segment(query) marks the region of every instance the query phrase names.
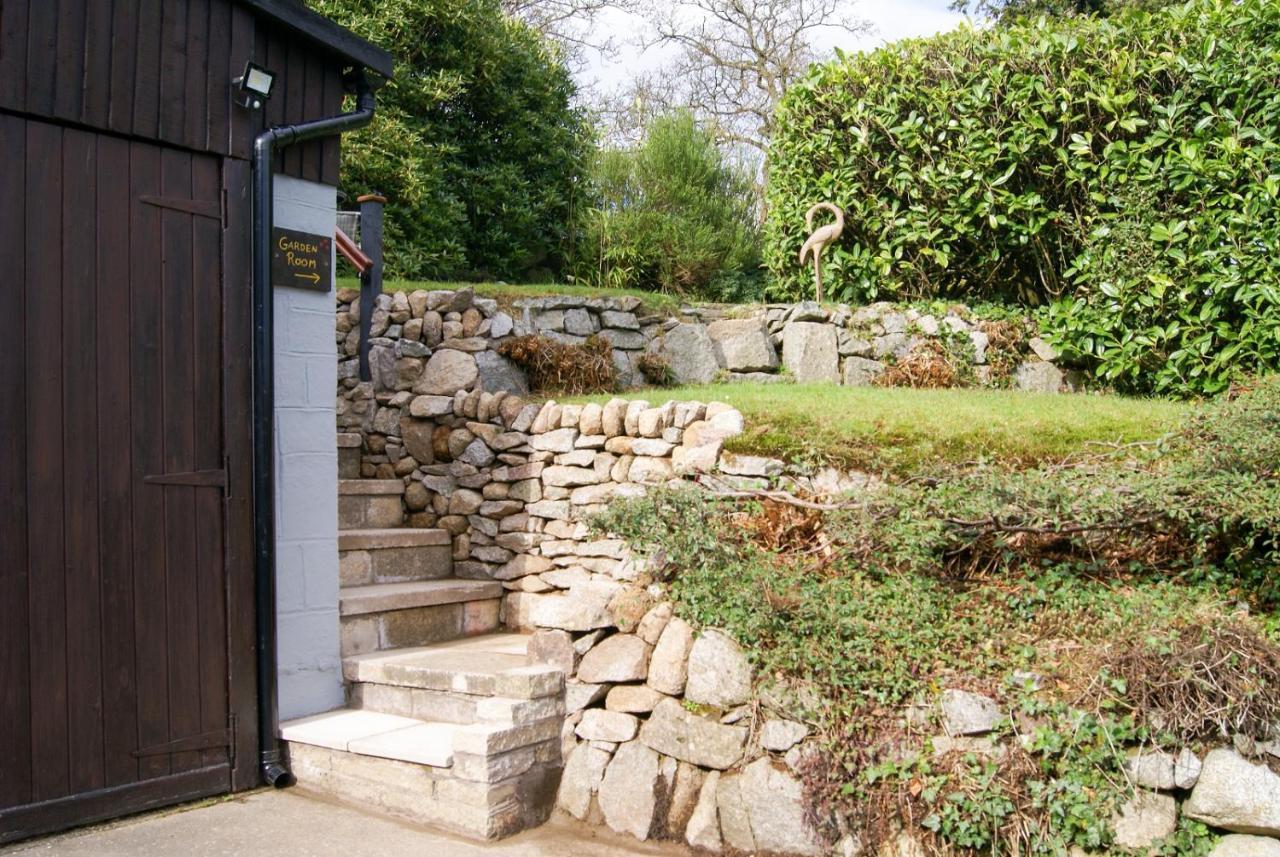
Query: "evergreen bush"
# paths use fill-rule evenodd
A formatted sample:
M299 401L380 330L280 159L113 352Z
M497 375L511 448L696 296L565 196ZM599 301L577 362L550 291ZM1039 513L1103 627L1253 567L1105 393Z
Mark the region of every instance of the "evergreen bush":
M352 196L378 189L388 197L385 256L388 276L410 279L450 280L495 277L515 280L559 274L591 147L590 126L572 101L576 89L558 49L525 24L504 15L499 0L316 0L314 8L393 53L397 77L378 93L378 110L372 126L344 139L341 187Z
M680 112L653 119L640 146L632 149L604 149L598 153L591 176L592 205L584 211L577 243L576 278L600 287L650 289L719 300L757 298L763 290L755 212L756 199L750 175L725 157L711 136L688 113Z

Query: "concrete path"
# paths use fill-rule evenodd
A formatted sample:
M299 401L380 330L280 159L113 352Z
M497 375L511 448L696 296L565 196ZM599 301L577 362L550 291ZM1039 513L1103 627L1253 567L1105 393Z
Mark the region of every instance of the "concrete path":
M267 790L161 811L1 848L0 855L16 857L238 857L492 857L685 857L692 852L671 843L642 843L601 828L590 827L559 816L541 828L492 844L480 844L364 812L296 789Z

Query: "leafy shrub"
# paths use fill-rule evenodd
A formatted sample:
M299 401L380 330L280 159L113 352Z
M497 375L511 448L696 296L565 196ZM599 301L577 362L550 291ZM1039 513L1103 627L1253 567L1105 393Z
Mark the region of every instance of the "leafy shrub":
M654 119L637 149L607 149L599 152L593 167L591 184L592 202L582 215L574 269L576 278L601 287L654 289L716 299L758 296L762 289L754 211L755 199L750 176L726 159L710 134L700 128L689 113L678 113Z
M1072 462L1013 471L1003 466L980 466L942 478L908 480L880 487L844 509L824 514L774 505L733 518L734 505L691 491L666 492L635 504L616 503L594 525L631 539L638 548L661 547L668 555L674 592L700 623L731 623L747 639L770 640L779 622L795 623L798 609L817 611L830 628L847 628L866 612L894 611L888 604L855 606L874 583L888 593L904 585L914 590L902 609L940 613L965 609L962 604L933 602L934 583L908 583L913 574L948 584L997 584L1011 621L1032 620L1044 603L1078 603L1081 587L1118 580L1217 584L1269 611L1280 602L1275 574L1280 558L1280 376L1208 407L1182 430L1161 443L1085 457ZM1118 587L1128 619L1143 614L1138 595ZM896 673L896 654L884 663L879 682L891 674L911 688L910 672ZM834 671L830 681L865 688L861 677ZM831 653L801 648L806 670ZM1019 581L1043 577L1049 568L1051 579L1015 595ZM808 562L817 558L830 568L816 576ZM985 640L986 626L974 631Z
M1273 617L1280 506L1280 378L1213 405L1165 445L1021 472L998 468L881 488L840 510L822 511L777 502L716 499L696 490L656 491L642 499L612 504L592 525L649 551L682 616L698 625L720 627L750 646L766 706L813 724L825 752L809 754L800 766L814 813L829 841L853 830L871 854L906 826L929 853L1067 853L1074 846L1101 853L1114 843L1114 815L1132 791L1123 769L1126 750L1143 744L1172 750L1218 744L1235 733L1263 739L1280 716L1280 651ZM941 731L902 711L952 686L995 696L1010 719L996 728L999 752L984 752L980 743L929 741ZM1207 827L1186 820L1157 853L1200 857L1214 845ZM1236 609L1241 596L1264 608L1255 619Z
M1047 16L1062 17L1082 15L1107 16L1137 6L1151 8L1172 5L1180 0L952 0L951 9L980 17L992 18L1001 23L1008 23L1030 17Z
M1136 9L1108 18L1044 19L985 30L965 29L819 65L783 99L772 151L765 253L782 298L803 295L809 275L794 262L802 242L803 212L816 200L831 200L847 210L848 227L824 266L834 297L850 300L946 296L1052 306L1046 325L1063 354L1123 389L1184 394L1222 391L1237 375L1280 367L1280 149L1280 91L1273 72L1280 57L1280 5L1266 0L1197 0L1153 12Z
M617 368L613 361L612 348L608 341L596 336L589 337L581 344L563 343L541 335L528 335L507 340L498 345L497 352L525 368L532 389L538 392L565 394L587 394L613 391L617 386Z
M344 138L342 188L353 196L377 189L389 197L385 235L387 275L400 278L449 280L482 275L519 279L544 269L559 270L591 143L586 118L571 104L575 89L558 50L526 25L503 15L499 0L316 0L313 7L392 52L396 60L396 78L378 93L378 111L370 128Z
M813 724L825 752L808 755L801 765L808 798L829 841L852 829L872 854L906 824L930 853L955 853L970 848L997 853L1065 854L1072 845L1103 852L1112 841L1111 817L1126 798L1125 749L1153 743L1175 749L1234 732L1262 737L1280 712L1280 647L1260 635L1254 622L1232 613L1234 592L1198 581L1132 580L1122 587L1067 566L1020 565L999 576L957 582L931 569L909 570L847 552L832 515L766 503L742 505L686 491L654 491L644 499L615 503L593 522L599 532L616 534L664 559L662 573L680 615L700 626L722 628L749 645L769 708ZM1017 721L997 728L1000 752L985 755L977 743L948 753L926 745L929 728L903 728L901 707L929 699L941 688L960 686L995 696ZM1207 830L1185 829L1160 852L1184 857L1205 852ZM1033 691L1024 677L1035 674L1043 690Z

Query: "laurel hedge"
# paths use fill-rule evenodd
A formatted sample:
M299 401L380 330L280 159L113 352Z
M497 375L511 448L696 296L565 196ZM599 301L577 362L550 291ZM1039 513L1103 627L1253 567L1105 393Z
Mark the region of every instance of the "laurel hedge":
M980 30L966 28L815 66L781 103L771 155L765 253L780 299L809 294L812 276L795 262L804 237L804 213L815 200L831 200L845 209L849 224L823 266L829 292L841 300L948 298L1002 301L1042 307L1045 329L1065 355L1119 389L1184 395L1217 392L1239 376L1280 367L1280 4L1270 0L1195 0L1153 12L1138 10L1107 19L1042 20Z

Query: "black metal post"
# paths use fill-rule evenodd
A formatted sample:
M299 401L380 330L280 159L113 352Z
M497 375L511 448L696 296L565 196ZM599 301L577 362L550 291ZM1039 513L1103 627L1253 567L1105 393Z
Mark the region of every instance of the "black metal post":
M289 145L357 129L372 121L375 107L373 92L362 72L353 81L357 102L356 111L305 123L270 128L255 138L253 156L253 254L252 283L254 314L253 360L253 503L254 513L257 668L260 768L265 784L280 787L291 785L294 779L285 766L277 735L278 715L276 645L274 433L274 365L273 308L270 278L270 246L273 221L274 152Z
M375 193L360 196L357 201L360 205L360 248L372 261L372 266L361 275L359 357L359 369L361 382L368 382L372 380L369 356L371 321L377 297L382 291L383 279L383 259L382 246L384 197Z

